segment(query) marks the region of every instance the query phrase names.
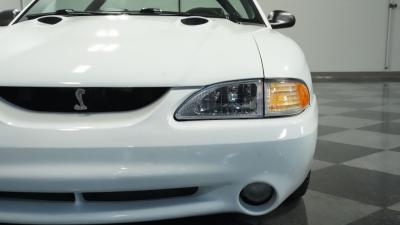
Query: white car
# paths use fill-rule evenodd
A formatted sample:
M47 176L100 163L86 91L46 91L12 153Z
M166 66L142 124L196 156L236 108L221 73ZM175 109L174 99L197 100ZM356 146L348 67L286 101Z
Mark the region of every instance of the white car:
M295 42L274 30L295 25L295 18L285 11L274 11L267 18L255 0L35 0L20 12L10 11L1 13L2 18L12 22L0 34L0 222L39 224L77 224L146 221L227 212L233 212L256 216L271 212L289 198L294 199L303 196L308 186L310 168L316 145L318 113L309 70L303 53Z

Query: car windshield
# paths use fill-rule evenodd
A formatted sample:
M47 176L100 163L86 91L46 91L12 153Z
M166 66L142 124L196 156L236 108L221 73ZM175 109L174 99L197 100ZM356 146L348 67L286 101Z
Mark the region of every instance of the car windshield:
M146 15L169 16L173 15L188 16L198 16L230 19L239 22L262 23L262 20L253 0L37 0L24 14L19 21L33 19L43 15L54 14L61 14L74 16L118 14L139 15Z

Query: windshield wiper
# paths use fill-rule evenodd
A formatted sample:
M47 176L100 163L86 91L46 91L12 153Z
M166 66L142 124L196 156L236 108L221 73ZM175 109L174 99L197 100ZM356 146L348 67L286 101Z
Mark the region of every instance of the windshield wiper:
M26 17L29 19L35 19L44 16L55 15L74 16L82 16L101 15L117 15L122 13L118 12L107 12L101 11L103 12L95 11L76 11L72 9L61 9L54 12L40 13L27 15Z
M61 9L54 12L41 13L35 14L31 14L26 16L29 20L38 18L44 16L56 15L67 16L81 16L104 15L124 15L122 14L131 15L151 15L174 16L181 16L185 17L194 16L200 16L218 18L224 18L232 21L239 24L240 20L238 18L231 16L222 17L198 14L199 15L186 12L163 11L159 8L144 8L138 11L121 10L123 11L78 11L71 9Z
M241 23L241 20L239 18L232 16L226 16L226 20L227 19L235 23Z
M164 11L159 8L144 8L139 11L125 11L129 14L134 15L140 14L157 15L177 16L183 16L187 17L192 16L200 16L218 18L224 18L236 23L240 23L240 19L235 16L232 15L232 16L227 15L224 17L205 15L207 16L199 14L200 15L198 15L185 12L178 12Z
M155 8L144 8L138 11L132 11L128 10L120 11L115 11L118 12L129 15L153 15L172 16L192 16L194 15L187 13L183 12L165 11L161 10L163 9Z
M154 14L158 15L163 13L163 11L159 8L144 8L140 10L139 13L144 14Z

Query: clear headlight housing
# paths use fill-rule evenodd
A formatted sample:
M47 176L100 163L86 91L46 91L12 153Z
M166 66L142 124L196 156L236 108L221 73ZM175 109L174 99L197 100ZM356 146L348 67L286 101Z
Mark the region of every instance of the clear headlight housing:
M177 111L175 117L179 120L191 120L214 119L227 119L250 118L258 118L263 117L263 112L264 108L263 103L263 80L249 80L247 81L242 81L223 83L210 86L191 96Z
M175 118L180 121L185 120L206 120L229 119L250 119L294 115L302 112L310 105L310 98L308 88L303 82L296 80L268 80L258 79L256 80L248 80L228 82L212 85L201 90L190 97L179 107L175 114Z

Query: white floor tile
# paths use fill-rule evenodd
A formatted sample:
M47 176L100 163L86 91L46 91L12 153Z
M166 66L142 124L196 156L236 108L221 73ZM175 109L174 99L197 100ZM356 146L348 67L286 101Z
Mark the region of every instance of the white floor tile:
M376 111L389 112L396 113L400 113L400 105L394 104L387 104L389 105L385 105L369 108L365 109L367 110Z
M337 101L338 100L326 98L320 97L317 98L318 104L324 104Z
M357 118L344 116L321 116L319 120L319 124L322 125L335 127L351 129L361 128L362 127L373 125L381 123L381 122L382 121Z
M353 98L348 100L348 101L355 102L369 103L373 103L377 105L383 105L396 103L400 103L400 99L391 98L375 97L356 97L358 98Z
M332 115L344 113L354 111L356 111L356 109L352 108L340 107L328 106L324 105L320 105L319 108L319 114L326 115Z
M312 166L311 170L314 171L315 171L326 168L335 164L333 163L317 160L313 160Z
M359 158L343 163L346 165L353 167L361 168L371 170L388 173L400 176L400 152L386 151L382 152L381 152L366 156L366 157Z
M400 135L385 134L381 133L367 131L359 130L349 130L340 132L319 137L319 139L333 142L353 145L360 146L375 148L379 149L388 150L400 147Z
M395 211L399 211L400 213L400 202L396 204L389 207L388 208Z
M314 191L309 191L305 198L305 202L307 214L308 222L309 225L345 225L364 217L381 209L379 207L360 203L355 201L326 194Z

